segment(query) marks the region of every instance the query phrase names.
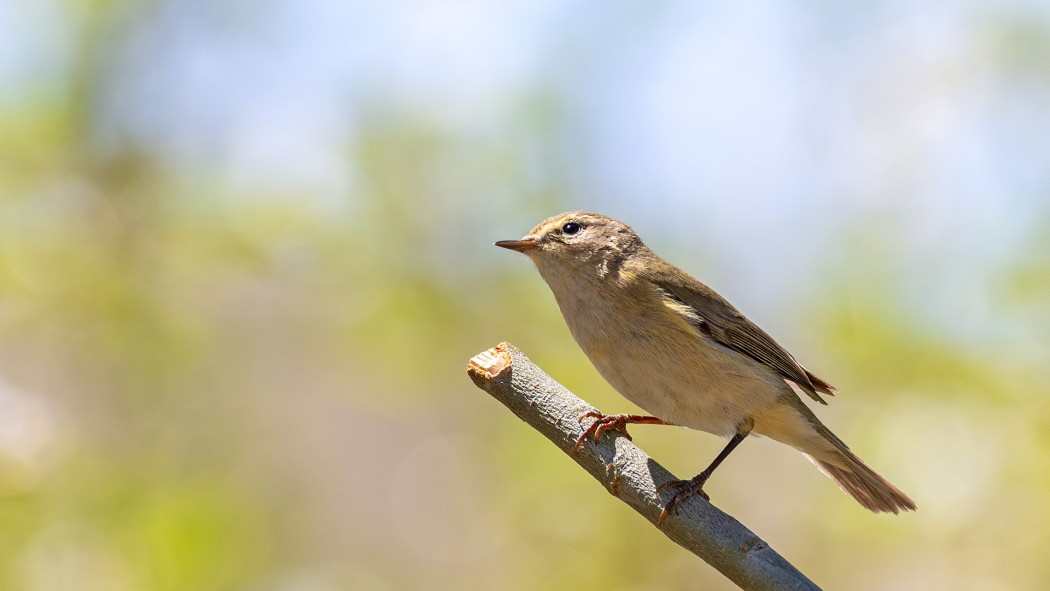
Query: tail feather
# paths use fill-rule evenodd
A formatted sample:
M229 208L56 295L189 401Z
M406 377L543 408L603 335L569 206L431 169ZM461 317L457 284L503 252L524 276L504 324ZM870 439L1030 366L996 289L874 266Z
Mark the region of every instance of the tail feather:
M854 498L864 507L874 512L888 512L896 514L902 511L912 511L916 509L916 504L908 496L869 467L849 449L844 446L838 448L846 468L815 458L809 454L805 454L822 472L834 481L845 492Z
M845 492L871 511L896 513L915 510L917 505L905 494L873 470L851 451L847 445L826 427L795 394L784 399L788 403L775 405L755 417L755 431L796 448L800 451Z

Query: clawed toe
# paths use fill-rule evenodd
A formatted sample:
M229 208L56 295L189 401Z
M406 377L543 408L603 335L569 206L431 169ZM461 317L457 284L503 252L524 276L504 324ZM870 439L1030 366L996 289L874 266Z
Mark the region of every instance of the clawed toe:
M667 502L662 510L657 522L657 527L661 527L663 522L668 515L676 511L681 502L690 496L696 494L709 502L710 496L703 489L703 485L706 479L698 477L690 480L670 480L660 485L657 489L658 494L664 490L670 488L677 489L676 491Z
M655 417L649 416L625 414L605 415L597 411L590 411L577 418L581 422L588 417L595 419L577 439L573 448L573 454L578 453L581 446L588 437L593 436L595 441L604 431L615 430L620 432L629 440L633 440L626 427L627 423L666 425L672 424Z
M596 418L600 419L606 416L597 411L590 411L578 417L578 422L582 423L584 419L589 418Z
M630 440L631 438L626 428L627 421L627 417L623 415L604 415L596 411L591 411L580 416L578 420L582 423L585 418L596 418L583 432L577 439L573 447L573 453L578 453L580 448L585 440L592 435L596 442L602 433L609 430L617 430Z

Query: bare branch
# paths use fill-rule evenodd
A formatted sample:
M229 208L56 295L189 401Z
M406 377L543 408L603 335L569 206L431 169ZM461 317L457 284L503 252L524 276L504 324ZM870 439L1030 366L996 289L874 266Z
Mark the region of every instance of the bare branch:
M489 393L561 449L617 497L655 525L666 499L657 494L657 486L676 477L624 437L614 432L584 445L576 455L572 453L573 444L583 431L577 417L596 409L556 382L528 359L521 351L506 343L501 344L472 358L468 365L468 374L477 386ZM746 591L770 590L796 590L819 591L818 587L757 536L736 520L698 496L691 496L680 505L678 511L665 519L661 531L675 542L701 558ZM665 490L662 496L669 497L671 493Z

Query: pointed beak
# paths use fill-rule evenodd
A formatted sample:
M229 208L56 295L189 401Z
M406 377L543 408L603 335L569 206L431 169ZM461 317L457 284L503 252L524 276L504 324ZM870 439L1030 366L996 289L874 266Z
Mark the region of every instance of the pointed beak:
M536 248L540 246L539 241L529 238L519 240L508 240L500 241L493 243L497 246L523 253Z

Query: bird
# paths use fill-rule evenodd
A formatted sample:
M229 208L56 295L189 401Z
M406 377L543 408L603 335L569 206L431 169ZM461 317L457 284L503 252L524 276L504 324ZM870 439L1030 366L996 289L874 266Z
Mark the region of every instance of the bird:
M713 289L656 255L627 224L597 213L571 211L545 219L520 240L501 240L494 245L527 255L550 288L573 337L603 378L619 393L651 415L586 413L579 420L594 419L574 444L576 454L587 438L613 429L628 437L627 424L679 425L730 439L724 448L705 469L690 480L672 480L659 487L675 490L661 512L658 525L691 494L710 500L703 488L713 472L748 435L761 435L797 449L858 503L872 512L898 513L917 509L909 497L872 469L820 420L800 398L801 393L820 404L827 404L822 395L835 396L836 388L801 365L796 358Z

